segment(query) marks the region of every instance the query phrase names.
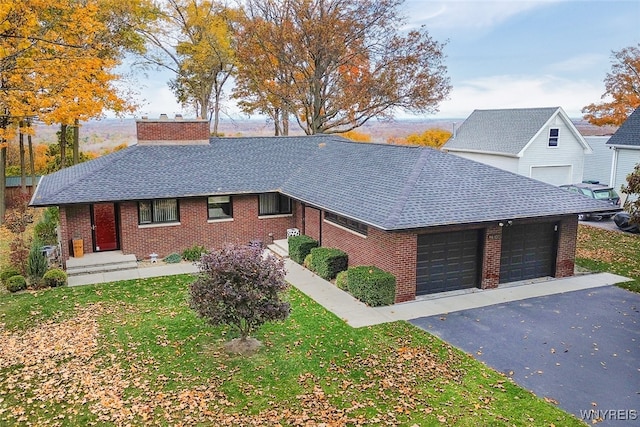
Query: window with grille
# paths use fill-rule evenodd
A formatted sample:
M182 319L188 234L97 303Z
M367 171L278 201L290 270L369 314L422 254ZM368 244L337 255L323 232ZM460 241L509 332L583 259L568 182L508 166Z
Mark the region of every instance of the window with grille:
M141 201L138 204L139 224L147 224L160 223L175 222L179 221L178 208L178 204L177 199L155 199L157 200Z
M291 214L292 210L291 205L291 200L289 197L276 193L265 193L259 195L259 216L286 214Z
M212 220L219 219L225 219L232 218L232 207L231 196L210 196L207 201L208 215L208 219Z
M557 128L550 128L549 131L549 135L548 146L551 147L558 147L559 129Z

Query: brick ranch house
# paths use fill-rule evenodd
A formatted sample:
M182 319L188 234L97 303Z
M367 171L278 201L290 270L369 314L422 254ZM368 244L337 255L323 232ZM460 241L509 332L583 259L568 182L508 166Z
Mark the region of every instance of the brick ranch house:
M542 277L563 277L573 275L578 213L611 209L608 204L569 193L554 186L429 148L353 142L337 136L210 138L208 121L167 118L159 120L137 120L138 145L44 176L31 201L32 207L59 206L62 259L69 260L73 238L83 238L84 252L120 251L144 259L154 252L162 256L199 244L213 249L229 242L270 241L286 238L287 229L293 228L320 241L322 246L340 248L349 255L349 265L375 265L397 276L396 302L412 300L418 295L471 287L492 288L504 283Z

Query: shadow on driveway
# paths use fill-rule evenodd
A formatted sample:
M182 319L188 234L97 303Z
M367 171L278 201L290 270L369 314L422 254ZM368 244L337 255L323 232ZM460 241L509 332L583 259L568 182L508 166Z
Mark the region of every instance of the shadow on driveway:
M517 383L542 398L549 398L558 402L558 406L590 424L594 418L603 418L598 426L640 425L640 295L614 286L596 288L534 298L436 316L415 319L410 322L450 343L511 378Z

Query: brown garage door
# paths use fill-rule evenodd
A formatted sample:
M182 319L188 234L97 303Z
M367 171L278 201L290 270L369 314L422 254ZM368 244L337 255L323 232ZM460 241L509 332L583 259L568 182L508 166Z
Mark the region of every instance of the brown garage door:
M505 283L543 277L554 275L557 243L557 225L553 223L537 223L539 224L517 225L504 227L502 234L501 263L499 283Z
M479 230L468 230L464 231L418 235L418 242L416 276L417 280L416 287L416 294L418 295L469 288L478 286L479 270L479 261L480 247Z

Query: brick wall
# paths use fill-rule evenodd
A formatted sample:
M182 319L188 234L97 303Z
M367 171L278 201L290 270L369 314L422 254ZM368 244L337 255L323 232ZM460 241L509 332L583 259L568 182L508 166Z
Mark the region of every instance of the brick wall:
M577 239L578 221L576 216L572 215L564 218L560 221L558 241L558 246L556 260L556 266L555 277L559 278L564 277L568 277L574 275L575 267L576 239Z
M488 226L483 233L484 240L483 247L482 273L480 287L483 289L498 288L500 272L501 248L502 228L496 224Z
M349 266L366 265L374 265L395 275L397 280L396 302L401 302L415 299L416 283L416 274L415 269L417 245L417 239L415 233L407 232L387 232L369 227L367 237L360 236L326 221L322 225L322 246L339 248L347 253L349 257Z
M138 144L208 144L210 134L209 123L207 120L197 119L183 120L185 119L164 119L158 120L142 119L136 121L137 134Z
M220 248L226 243L246 244L255 239L261 240L266 244L270 244L273 239L286 239L286 229L296 226L295 203L293 216L258 218L258 197L254 195L232 197L233 208L233 221L207 222L207 198L199 198L179 199L180 225L138 226L137 202L120 203L120 236L121 250L126 254L135 254L138 259L148 258L153 251L162 257L174 252L180 253L185 249L194 245L201 245L207 248Z
M64 260L73 255L73 250L72 239L83 239L83 253L89 253L93 252L93 246L91 222L91 216L90 205L71 205L60 209L61 235L63 240L61 243L63 255L62 258Z

